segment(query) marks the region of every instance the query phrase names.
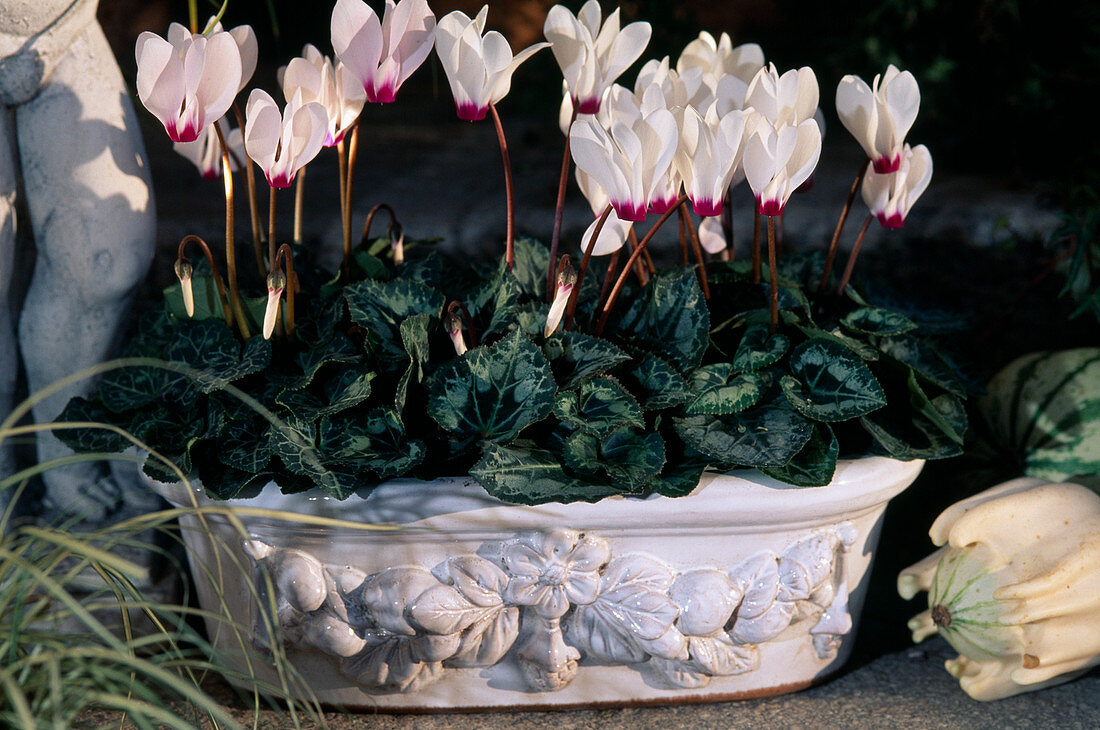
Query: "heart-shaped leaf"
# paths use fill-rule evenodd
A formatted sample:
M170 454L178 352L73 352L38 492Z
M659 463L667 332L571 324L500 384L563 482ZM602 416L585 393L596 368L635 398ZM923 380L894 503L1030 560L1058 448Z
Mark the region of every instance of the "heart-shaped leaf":
M658 433L643 434L628 428L621 428L601 439L584 432L578 432L566 439L563 449L563 456L568 467L584 477L597 480L604 476L622 492L639 492L648 481L660 472L665 462L665 452L663 440Z
M813 432L813 424L795 411L785 399L779 398L737 413L722 416L700 415L674 419L676 430L685 443L713 460L714 464L726 469L742 466L784 466L806 445Z
M348 286L345 290L345 294L352 320L368 330L368 341L370 348L379 358L391 360L405 360L408 356L400 337L400 323L414 314L427 314L437 317L441 316L444 300L442 293L417 281L406 279L397 279L387 282L367 279Z
M608 484L594 484L566 474L557 458L550 452L535 448L511 447L501 446L490 441L484 443L484 455L470 472L490 494L506 501L523 504L540 504L550 502L588 501L593 502L619 492Z
M739 343L732 362L733 371L740 372L759 370L765 368L779 361L787 351L789 347L789 339L781 334L772 334L766 325L751 325L746 330Z
M916 329L917 325L905 316L889 310L876 307L862 307L847 314L840 322L843 326L854 332L873 335L893 335L902 334Z
M687 405L684 411L685 415L696 415L703 414L722 415L741 411L758 403L771 385L771 376L756 372L747 372L730 375L733 367L727 363L697 369L693 372L691 378L696 395ZM701 371L709 370L704 377L701 377Z
M563 391L558 393L554 402L554 413L563 421L573 427L581 429L597 436L605 436L621 426L644 427L642 412L636 400L613 377L599 376L582 382L575 391Z
M849 349L832 341L823 339L811 339L797 347L791 355L790 366L793 376L783 376L780 383L788 400L802 414L815 420L829 422L843 421L865 415L886 405L886 398L881 386L869 368Z
M559 332L547 340L543 347L543 352L549 360L557 380L564 388L572 388L583 379L608 372L621 363L630 359L629 355L608 341L573 331Z
M700 364L708 343L710 317L695 271L690 268L679 268L672 271L655 276L632 302L629 308L618 323L617 329L637 347L666 357L683 372L689 371Z
M642 407L646 410L658 410L682 404L691 396L691 392L683 377L669 363L654 355L647 355L631 370L630 377L638 385L635 391L642 394Z
M779 481L803 487L814 487L827 485L832 479L835 472L839 450L839 445L830 427L818 422L814 427L813 435L801 451L784 466L778 467L760 466L761 472Z

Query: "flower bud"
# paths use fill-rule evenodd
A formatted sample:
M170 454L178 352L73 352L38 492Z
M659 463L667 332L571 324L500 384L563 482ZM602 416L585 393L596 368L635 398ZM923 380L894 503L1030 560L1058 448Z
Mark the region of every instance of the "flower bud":
M1026 478L1009 481L949 507L934 522L929 535L942 549L898 575L898 591L907 599L927 589L930 608L909 622L915 642L938 631L961 655L945 666L970 696L979 700L998 699L1064 682L1100 663L1100 496L1079 485Z
M577 276L569 260L566 256L557 277L557 283L555 295L550 307L544 329L544 336L549 337L558 327L561 321L570 297L577 280Z
M194 299L192 283L193 267L186 259L181 258L176 261L174 268L175 273L181 284L181 292L186 312L189 318L194 316Z
M273 333L279 312L281 296L286 286L286 277L281 271L275 271L267 278L268 297L262 329L264 339L270 339Z
M457 355L461 356L466 353L467 348L462 331L463 322L460 314L455 311L449 311L444 318L444 326L454 346Z
M404 262L404 246L403 248L404 236L402 232L391 240L391 244L394 264L398 265Z

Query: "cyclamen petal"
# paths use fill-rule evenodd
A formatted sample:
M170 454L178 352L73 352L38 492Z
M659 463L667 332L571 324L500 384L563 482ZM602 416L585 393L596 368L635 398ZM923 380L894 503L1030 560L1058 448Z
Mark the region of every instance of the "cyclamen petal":
M778 131L768 123L757 123L753 132L746 143L744 155L744 168L746 177L757 200L757 211L765 215L777 215L781 213L791 194L810 177L819 159L821 148L821 130L812 118L794 127L784 127Z
M722 226L720 219L717 217L705 217L700 224L698 231L700 245L707 253L714 254L718 254L727 248L728 244Z
M904 140L914 122L919 109L920 95L916 80L909 71L901 72L891 64L883 76L876 76L871 88L859 77L849 75L842 78L836 92L836 109L842 123L861 145L871 160L875 173L895 172L900 164Z
M932 175L932 158L927 148L923 145L911 148L906 144L900 157L898 170L892 173L878 173L870 170L864 179L861 192L864 201L872 213L885 228L901 228L912 206L928 186Z
M143 31L134 47L138 66L137 83L138 96L144 106L161 121L173 142L192 142L212 123L227 112L238 91L242 76L241 52L233 36L223 31L213 33L208 37L188 33L180 24L171 24L167 40Z
M400 87L428 56L435 41L436 20L426 0L387 0L382 20L363 0L339 0L333 10L330 24L332 44L337 57L359 81L368 101L379 103L393 102Z
M326 137L328 118L324 109L318 102L303 102L301 93L296 93L281 115L271 96L259 89L254 89L250 95L246 111L245 143L248 154L263 170L270 186L278 188L291 186L297 172L318 154Z

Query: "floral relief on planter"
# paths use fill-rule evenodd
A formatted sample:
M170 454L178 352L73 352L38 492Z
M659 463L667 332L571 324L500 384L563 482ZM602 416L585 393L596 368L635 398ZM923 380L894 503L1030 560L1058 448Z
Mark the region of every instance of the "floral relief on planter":
M255 563L257 587L271 586L276 595L262 595L258 604L276 606L279 639L286 645L305 650L315 649L339 661L340 672L369 692L416 692L452 668L489 667L505 661L515 661L532 692L561 690L575 678L580 661L634 667L655 687L694 688L706 686L712 677L743 674L760 668L759 646L778 637L804 636L820 659L831 658L852 626L843 555L858 539L852 523L843 523L809 532L778 553L766 549L733 566L714 566L681 571L647 554L636 551L614 556L607 538L566 529L521 532L509 540L485 542L475 554L456 555L432 566L401 566L369 574L354 567L325 564L304 550L274 547L256 538L245 542L245 550ZM268 622L259 614L252 618L257 645L270 646Z

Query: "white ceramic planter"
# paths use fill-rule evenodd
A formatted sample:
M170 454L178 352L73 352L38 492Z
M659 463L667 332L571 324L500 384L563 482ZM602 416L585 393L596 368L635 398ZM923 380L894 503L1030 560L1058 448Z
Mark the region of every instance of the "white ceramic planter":
M470 478L388 482L362 498L340 502L314 494L283 496L271 485L257 498L230 503L235 508L261 507L364 523L401 525L387 532L313 527L288 514L284 520L240 514L245 536L223 516L183 517L182 522L202 607L216 612L221 593L230 616L252 630L247 661L264 681L274 681L269 650L272 633L259 605L278 606L278 637L297 672L310 683L308 691L290 691L332 705L413 711L492 708L539 708L714 701L752 697L802 689L839 668L848 657L886 502L914 481L923 463L871 458L839 464L834 482L825 488L794 488L752 472L705 476L696 491L686 498L605 499L595 504L508 505L493 499ZM216 645L243 668L242 643L215 620L207 623ZM181 486L157 485L169 500L180 506L212 505L196 487L191 495ZM246 581L234 566L245 566Z

